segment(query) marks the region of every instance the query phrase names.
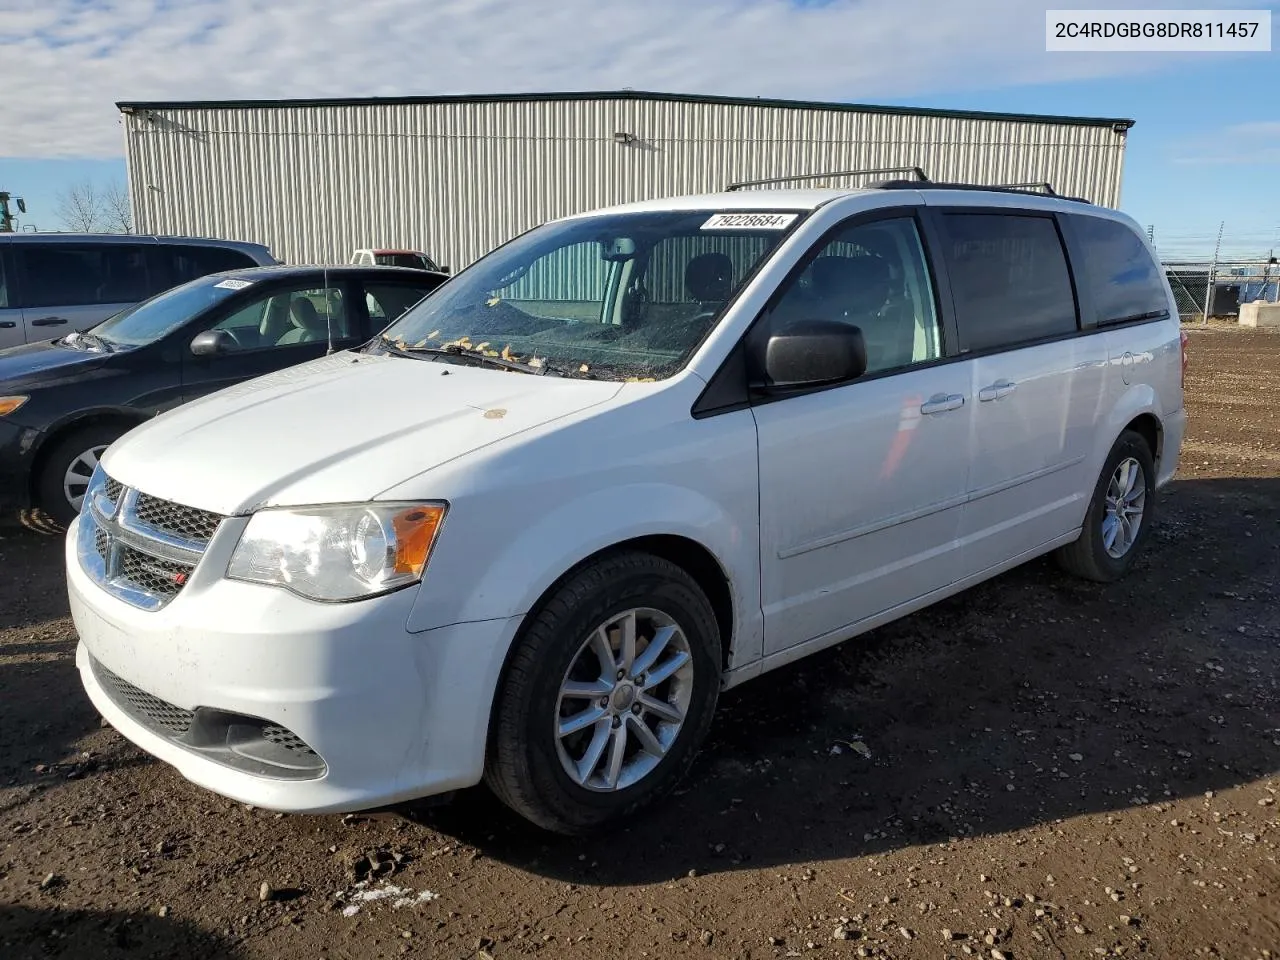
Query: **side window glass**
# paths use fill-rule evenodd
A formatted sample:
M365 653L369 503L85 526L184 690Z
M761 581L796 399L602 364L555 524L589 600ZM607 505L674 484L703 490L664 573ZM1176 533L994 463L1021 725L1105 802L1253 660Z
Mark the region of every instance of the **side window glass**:
M942 350L933 289L916 223L910 216L857 225L842 231L811 255L803 271L790 279L765 316L769 332L785 329L793 323L810 320L838 320L860 327L866 343L869 373L901 368L939 358Z
M1104 324L1169 313L1169 305L1162 272L1140 238L1125 224L1100 217L1072 215L1072 225L1083 249L1086 275L1097 314L1097 323Z
M26 280L24 299L29 307L53 307L137 302L147 296L147 270L143 248L135 245L97 244L82 247L59 243L30 244L18 252L24 263Z
M336 286L303 290L281 291L250 302L213 325L210 329L227 331L232 337L234 351L282 347L318 342L337 341L352 336L342 290Z
M943 215L949 271L962 347L974 351L1012 347L1077 330L1075 299L1063 246L1053 219L1044 217L983 213Z
M250 257L237 251L220 247L206 247L193 244L174 244L168 248L171 262L171 283L177 285L213 273L258 266Z
M366 304L371 323L371 330L375 331L379 330L400 316L429 292L431 288L401 284L365 283Z
M11 306L9 293L10 285L8 273L6 268L7 256L5 252L0 251L0 309L4 309Z

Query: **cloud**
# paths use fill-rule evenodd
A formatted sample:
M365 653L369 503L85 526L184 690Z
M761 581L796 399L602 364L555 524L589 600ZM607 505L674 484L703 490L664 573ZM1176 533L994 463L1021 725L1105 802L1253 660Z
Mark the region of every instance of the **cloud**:
M1043 9L1020 0L825 0L437 0L41 0L0 0L0 157L115 156L123 152L114 101L442 94L632 88L678 92L872 102L1019 84L1126 75L1171 63L1167 55L1045 54Z

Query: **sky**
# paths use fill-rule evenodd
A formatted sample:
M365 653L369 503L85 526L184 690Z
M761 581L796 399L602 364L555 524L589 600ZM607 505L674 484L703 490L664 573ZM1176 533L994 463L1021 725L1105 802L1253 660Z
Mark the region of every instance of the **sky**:
M1274 53L1046 53L1044 5L1020 0L467 0L45 0L0 0L0 189L26 198L25 224L57 230L56 196L71 183L125 178L117 100L309 97L633 89L1031 113L1131 118L1120 207L1153 230L1162 256L1208 256L1223 221L1227 255L1258 255L1280 245L1280 43ZM1148 8L1280 9L1280 4L1165 0ZM1135 4L1059 2L1054 8L1128 9Z

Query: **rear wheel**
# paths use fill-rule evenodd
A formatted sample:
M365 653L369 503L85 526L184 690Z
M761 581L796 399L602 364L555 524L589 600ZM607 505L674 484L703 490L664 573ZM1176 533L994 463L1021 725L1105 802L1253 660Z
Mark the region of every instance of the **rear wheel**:
M485 780L507 806L544 829L579 836L614 824L668 791L687 770L711 722L719 690L719 633L712 608L697 584L678 566L647 553L624 553L603 558L574 573L528 623L498 688Z
M69 524L79 512L93 471L106 448L125 432L125 428L117 424L98 424L77 430L57 441L45 459L36 483L37 505L50 517L64 526Z
M1125 431L1116 442L1107 459L1094 491L1079 540L1058 549L1057 558L1067 571L1083 578L1101 582L1111 582L1124 576L1133 564L1150 528L1155 504L1155 468L1153 456L1145 438L1133 431Z

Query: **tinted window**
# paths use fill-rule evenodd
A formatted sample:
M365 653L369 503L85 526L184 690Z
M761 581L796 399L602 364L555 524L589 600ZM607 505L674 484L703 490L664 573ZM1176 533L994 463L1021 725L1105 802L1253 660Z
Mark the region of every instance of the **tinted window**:
M137 302L148 295L148 276L142 246L103 243L81 246L59 243L41 243L21 246L17 252L25 267L24 305L30 307L46 307Z
M0 310L10 306L10 295L9 290L10 284L6 267L7 255L4 251L0 251Z
M915 222L910 218L897 218L851 227L839 233L812 254L802 272L790 279L765 319L770 332L784 328L790 323L815 319L840 320L860 328L867 344L868 372L885 371L935 359L942 353L933 292Z
M435 266L426 258L416 254L402 253L394 254L379 254L376 258L377 265L384 265L420 269L434 270Z
M962 347L972 351L1000 348L1072 332L1077 329L1075 300L1063 247L1054 220L1044 217L991 214L950 214L943 216L950 278Z
M1086 275L1099 323L1115 322L1151 315L1168 314L1169 306L1162 273L1140 238L1126 224L1096 217L1072 216L1072 225L1083 249Z
M373 330L377 330L394 320L439 284L411 285L365 282L366 303Z
M174 286L209 274L258 266L256 262L246 254L224 247L174 244L164 247L170 267L169 283Z

